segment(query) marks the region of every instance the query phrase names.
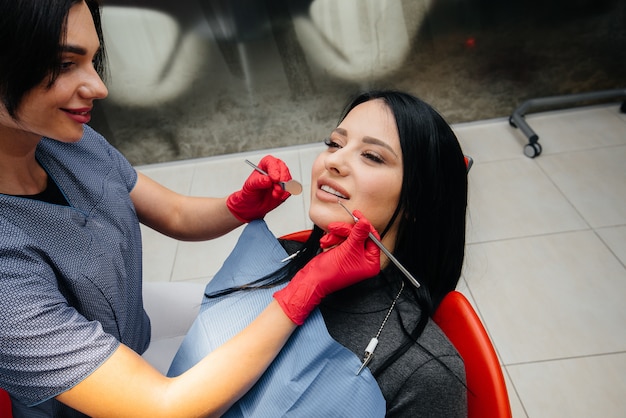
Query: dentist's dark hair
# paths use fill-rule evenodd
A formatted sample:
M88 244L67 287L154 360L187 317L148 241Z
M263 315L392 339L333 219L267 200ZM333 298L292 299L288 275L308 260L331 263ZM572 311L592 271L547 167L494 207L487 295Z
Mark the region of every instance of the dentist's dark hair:
M39 0L0 0L0 72L0 99L6 110L13 119L17 119L17 111L25 95L46 80L46 86L51 88L61 71L62 45L65 41L68 14L71 7L84 1L90 9L101 45L101 48L94 60L95 70L104 78L105 66L104 42L102 32L98 0L47 0L43 2Z

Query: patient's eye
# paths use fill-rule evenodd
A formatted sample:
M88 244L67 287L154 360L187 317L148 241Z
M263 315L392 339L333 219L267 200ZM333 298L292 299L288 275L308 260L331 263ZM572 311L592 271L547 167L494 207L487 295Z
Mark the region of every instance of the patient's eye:
M362 156L368 159L377 163L383 163L384 161L384 159L379 155L375 153L368 151L366 151L362 153Z
M324 144L330 148L339 148L341 147L338 143L334 142L331 138L327 138L323 140Z

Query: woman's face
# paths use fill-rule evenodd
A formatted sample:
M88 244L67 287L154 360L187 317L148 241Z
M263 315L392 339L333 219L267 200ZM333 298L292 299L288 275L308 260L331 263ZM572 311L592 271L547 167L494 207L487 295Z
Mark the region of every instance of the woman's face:
M0 108L0 123L4 128L13 130L15 134L40 137L45 136L66 142L78 141L83 135L83 124L89 122L94 100L106 97L108 92L93 66L92 62L100 47L99 41L90 11L85 3L81 2L71 8L68 15L66 39L62 49L62 67L59 75L54 84L49 88L47 76L40 84L25 95L17 111L18 122L12 119L4 108Z
M352 109L341 123L331 134L327 142L328 148L316 158L312 170L311 203L309 213L311 220L322 229L326 229L329 223L338 221L352 222L352 217L338 204L338 200L351 211L359 209L380 233L385 228L398 204L402 183L403 170L401 149L395 119L384 101L376 99L361 104ZM394 226L382 240L391 251L398 227Z

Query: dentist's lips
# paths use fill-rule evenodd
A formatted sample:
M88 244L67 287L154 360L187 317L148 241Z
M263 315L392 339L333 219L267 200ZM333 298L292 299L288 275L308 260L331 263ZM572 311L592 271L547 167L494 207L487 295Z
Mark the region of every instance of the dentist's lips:
M89 122L91 118L91 108L84 108L82 109L60 109L68 116L75 121L79 123L84 124Z

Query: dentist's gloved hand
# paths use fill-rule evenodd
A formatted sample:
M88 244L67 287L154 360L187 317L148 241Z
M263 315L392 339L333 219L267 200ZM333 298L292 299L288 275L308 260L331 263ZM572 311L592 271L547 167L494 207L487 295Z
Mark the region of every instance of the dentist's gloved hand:
M356 224L350 224L339 222L329 224L328 232L320 241L322 248L334 247L317 255L298 272L286 287L275 293L274 297L278 302L287 316L297 325L302 325L307 317L326 295L349 286L378 274L380 270L380 250L372 240L367 238L370 231L378 238L378 234L370 223L363 216L359 211L353 211L359 220Z
M286 165L283 161L272 156L268 155L263 158L258 165L263 170L269 174L267 175L262 174L254 170L245 182L242 189L231 194L227 199L227 206L231 213L240 221L246 223L256 219L261 219L269 212L277 207L289 197L290 193L284 191L278 182L291 180L291 175Z

